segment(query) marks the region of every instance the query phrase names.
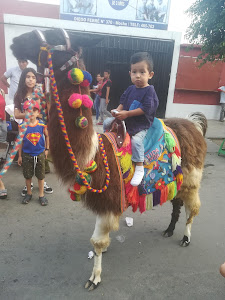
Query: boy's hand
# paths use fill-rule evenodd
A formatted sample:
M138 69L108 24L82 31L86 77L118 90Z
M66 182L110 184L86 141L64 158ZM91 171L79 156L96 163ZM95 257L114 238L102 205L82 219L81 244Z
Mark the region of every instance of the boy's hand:
M18 157L18 165L21 166L22 164L22 157Z
M118 119L121 120L122 120L126 119L128 116L128 111L124 110L120 111L114 116Z
M117 117L115 116L117 115L119 111L117 109L113 109L112 111L111 109L111 113L113 117Z
M47 159L49 151L50 150L45 150L45 158Z

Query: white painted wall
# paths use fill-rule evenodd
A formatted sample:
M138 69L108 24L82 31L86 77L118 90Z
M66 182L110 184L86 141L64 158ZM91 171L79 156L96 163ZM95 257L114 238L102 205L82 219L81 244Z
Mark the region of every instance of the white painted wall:
M173 99L175 87L177 69L178 65L180 48L181 33L158 30L149 30L136 28L112 26L110 25L106 26L102 26L98 24L90 24L61 20L43 18L19 16L15 15L6 15L4 17L6 60L6 66L7 68L15 66L17 62L11 52L10 47L13 38L22 34L38 28L40 29L53 28L62 28L82 32L111 34L146 38L146 37L159 39L174 40L174 50L172 64L169 87L166 110L166 117L185 117L190 113L196 111L200 111L205 114L208 119L219 119L220 107L215 105L204 105L182 104L173 103ZM30 61L29 66L36 68Z

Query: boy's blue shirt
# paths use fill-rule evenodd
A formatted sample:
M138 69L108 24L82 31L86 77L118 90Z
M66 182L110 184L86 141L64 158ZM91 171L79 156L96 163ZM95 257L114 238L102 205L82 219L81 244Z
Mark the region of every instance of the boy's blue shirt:
M134 85L128 87L123 94L120 99L120 104L123 104L123 109L128 111L140 108L144 111L144 115L135 116L125 119L126 126L128 132L131 136L145 129L148 129L152 125L159 102L157 95L153 86L152 85L142 88L138 88Z
M23 139L23 149L22 147L23 152L24 152L32 156L37 156L42 153L45 149L45 143L44 130L46 126L41 120L37 120L37 123L33 126L28 125L27 128L26 132ZM19 126L21 127L23 123Z

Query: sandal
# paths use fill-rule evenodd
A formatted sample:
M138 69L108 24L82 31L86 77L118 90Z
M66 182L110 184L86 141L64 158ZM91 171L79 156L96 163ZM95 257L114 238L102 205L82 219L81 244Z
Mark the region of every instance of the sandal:
M6 199L7 197L7 189L2 189L4 190L0 190L0 199Z
M28 204L30 201L32 197L32 195L26 194L24 198L21 203L24 204Z
M48 204L48 200L43 196L44 197L39 197L40 204L43 206L49 205Z

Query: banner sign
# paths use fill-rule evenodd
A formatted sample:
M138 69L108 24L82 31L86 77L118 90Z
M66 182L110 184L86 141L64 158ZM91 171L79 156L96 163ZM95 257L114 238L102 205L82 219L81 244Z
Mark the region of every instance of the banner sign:
M120 26L153 29L159 29L166 30L168 26L168 21L170 4L170 0L60 0L60 18L66 20L81 22Z

